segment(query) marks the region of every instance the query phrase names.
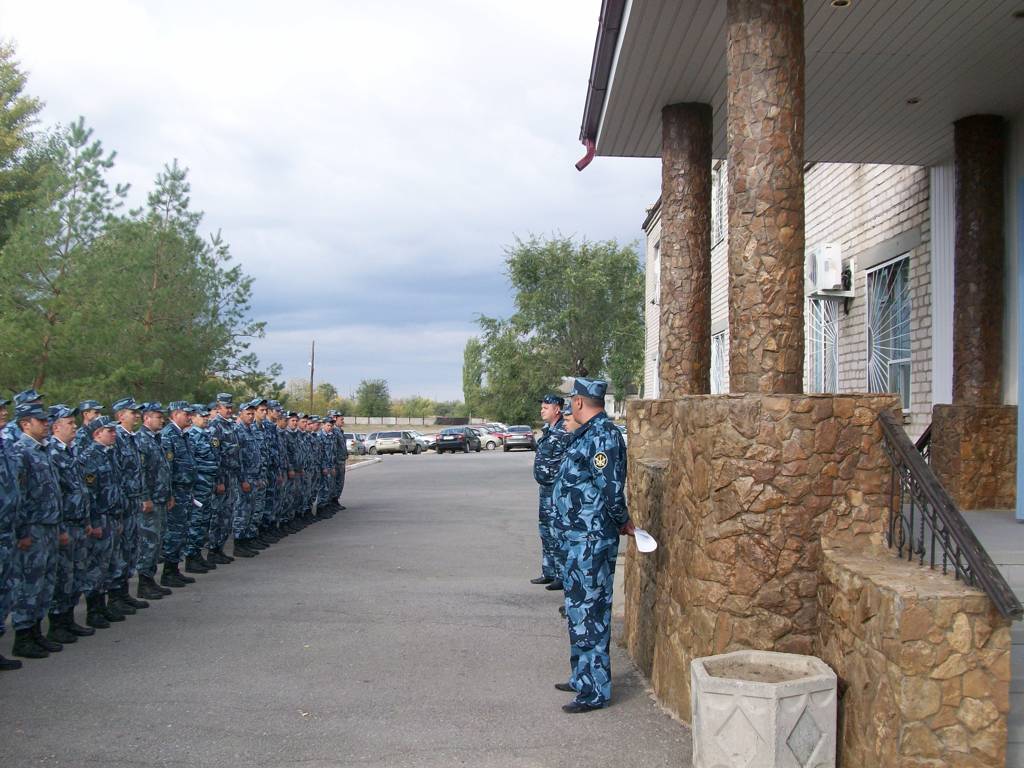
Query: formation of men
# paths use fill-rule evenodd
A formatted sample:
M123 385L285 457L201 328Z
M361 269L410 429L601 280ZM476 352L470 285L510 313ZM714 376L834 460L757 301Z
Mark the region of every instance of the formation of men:
M620 534L634 534L625 501L626 453L623 437L604 409L605 381L576 378L566 407L558 395L548 395L541 401L541 415L546 424L535 455L534 476L540 486L539 529L541 540L541 576L530 582L564 590L564 603L559 612L566 618L570 648L570 675L568 681L555 684L556 689L577 694L572 702L563 706L563 710L574 715L606 707L611 697L610 643L613 582ZM567 430L565 415L569 415L572 422Z
M197 580L187 574L205 574L240 557L251 558L283 538L340 511L348 453L344 433L344 417L331 410L325 417L285 411L278 401L259 398L235 406L232 394L222 393L210 404L137 402L130 396L114 402L109 412L96 400L44 407L42 394L31 389L15 394L13 418L8 419L11 402L0 399L0 636L10 613L15 634L13 655L39 659L130 616ZM77 624L74 613L83 596L86 604L85 626ZM20 669L22 662L0 656L0 670ZM129 593L130 580L138 575L136 596Z

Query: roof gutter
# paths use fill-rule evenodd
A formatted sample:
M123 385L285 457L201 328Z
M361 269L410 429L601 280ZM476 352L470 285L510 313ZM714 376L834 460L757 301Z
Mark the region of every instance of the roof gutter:
M580 133L580 140L587 148L587 153L576 165L577 170L582 171L592 160L595 154L597 134L610 80L615 51L627 0L602 0L602 5L594 51L582 125Z

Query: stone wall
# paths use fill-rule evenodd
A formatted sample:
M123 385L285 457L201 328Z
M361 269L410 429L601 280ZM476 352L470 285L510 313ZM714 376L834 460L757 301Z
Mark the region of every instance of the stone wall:
M934 409L931 444L931 463L936 475L961 509L1010 509L1016 507L1016 454L1017 406L955 405L936 405Z
M890 472L876 415L883 410L900 411L893 396L844 395L691 396L675 401L636 401L629 406L629 502L633 522L651 531L661 544L654 555L642 555L630 544L625 557L626 622L624 643L663 704L683 719L690 720L689 664L695 658L744 648L814 654L832 663L844 685L857 692L840 709L859 730L840 746L845 765L889 767L882 745L893 727L901 755L934 747L909 715L880 719L871 715L870 691L877 668L884 664L897 709L918 680L930 696L934 679L941 690L941 708L921 721L939 744L968 745L960 766L996 766L987 750L998 728L1005 728L1005 706L996 687L988 698L978 694L979 685L1002 679L997 650L1010 647L1005 625L995 619L983 594L946 577L897 560L885 548ZM906 634L913 621L922 622L921 605L936 621L922 639ZM951 676L922 679L917 650L936 662L935 673ZM970 648L965 644L962 613L981 644ZM856 623L851 615L866 621L878 613L878 629ZM905 633L892 642L891 625ZM943 666L955 651L961 660ZM838 665L850 653L848 666Z
M833 668L841 680L840 733L842 764L859 768L913 768L1005 766L1010 672L1010 634L1008 626L983 594L967 589L950 577L888 557L882 558L837 548L824 550L817 599L820 620L815 653Z

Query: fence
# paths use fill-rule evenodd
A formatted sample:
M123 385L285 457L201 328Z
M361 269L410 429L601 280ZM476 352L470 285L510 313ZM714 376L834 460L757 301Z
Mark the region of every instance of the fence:
M346 425L387 426L403 425L416 426L435 426L440 418L436 416L418 417L378 417L356 416L345 416ZM468 420L470 424L480 424L485 421L481 418L474 417Z

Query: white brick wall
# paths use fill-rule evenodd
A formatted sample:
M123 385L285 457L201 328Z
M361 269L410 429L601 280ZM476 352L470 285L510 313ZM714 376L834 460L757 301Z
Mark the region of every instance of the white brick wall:
M648 223L645 244L645 334L644 379L643 397L652 398L657 396L658 360L660 330L659 305L660 299L656 289L657 283L655 265L656 246L660 243L661 227L660 213L656 213Z

